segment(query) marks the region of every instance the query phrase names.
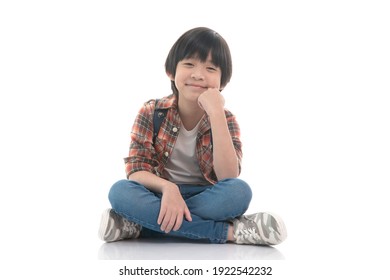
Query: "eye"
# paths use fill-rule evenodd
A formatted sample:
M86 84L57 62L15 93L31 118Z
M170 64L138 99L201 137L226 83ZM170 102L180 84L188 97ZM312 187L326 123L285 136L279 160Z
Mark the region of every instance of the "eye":
M218 72L219 71L219 67L218 67L214 65L210 65L206 67L209 72Z
M195 65L193 63L189 62L183 62L182 65L186 67L192 67Z

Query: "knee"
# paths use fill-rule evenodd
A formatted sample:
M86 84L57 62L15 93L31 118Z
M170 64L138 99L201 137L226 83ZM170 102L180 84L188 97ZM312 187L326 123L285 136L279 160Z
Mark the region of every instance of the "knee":
M110 189L109 193L108 194L108 198L112 206L114 206L116 203L122 196L123 189L124 189L126 184L126 180L120 180L113 184L113 185Z
M248 207L250 202L252 198L252 191L250 187L246 182L242 180L237 178L232 178L234 179L227 179L227 185L230 190L231 195L234 199L236 201L241 203L247 207Z
M232 178L230 179L226 179L221 181L219 187L220 185L221 198L219 202L222 203L221 208L222 209L228 205L230 213L236 216L243 214L249 207L252 197L252 192L250 186L244 181L240 179L236 178Z
M134 185L138 183L130 181L125 179L124 179L114 183L109 192L108 197L113 209L114 208L115 209L123 203L128 204L131 199L132 199L133 195L131 195L132 190Z

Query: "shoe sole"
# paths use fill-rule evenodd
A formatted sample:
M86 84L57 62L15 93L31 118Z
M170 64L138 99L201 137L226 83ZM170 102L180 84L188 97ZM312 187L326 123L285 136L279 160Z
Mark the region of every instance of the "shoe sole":
M277 245L283 242L287 237L287 230L284 222L282 218L276 214L275 214L271 212L265 212L265 214L267 214L275 219L279 227L280 235L279 237L280 241L280 242L273 244L269 244L272 245Z
M110 213L111 209L107 209L102 213L100 226L99 230L98 235L101 240L106 241L105 238L105 236L110 217Z

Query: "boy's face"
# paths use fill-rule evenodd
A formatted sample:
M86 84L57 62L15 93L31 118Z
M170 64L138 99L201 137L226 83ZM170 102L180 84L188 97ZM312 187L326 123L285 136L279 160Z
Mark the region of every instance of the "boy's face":
M168 73L169 78L174 81L177 88L180 96L188 99L195 102L201 94L209 88L216 88L220 90L221 73L221 69L215 66L211 61L211 56L210 53L205 63L196 58L191 58L180 60L176 68L176 73L175 77Z

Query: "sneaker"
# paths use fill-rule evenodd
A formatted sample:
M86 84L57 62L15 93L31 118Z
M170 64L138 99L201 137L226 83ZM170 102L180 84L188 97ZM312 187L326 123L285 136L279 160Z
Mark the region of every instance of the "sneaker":
M103 213L101 218L101 222L99 230L99 236L103 241L110 242L126 239L134 238L138 238L140 234L142 227L139 225L124 218L119 215L112 209L106 209Z
M234 242L238 244L245 244L268 245L275 245L279 244L285 240L287 236L287 232L284 223L281 218L273 214L267 213L255 213L257 214L245 215L241 216L233 220L233 233L235 240Z

